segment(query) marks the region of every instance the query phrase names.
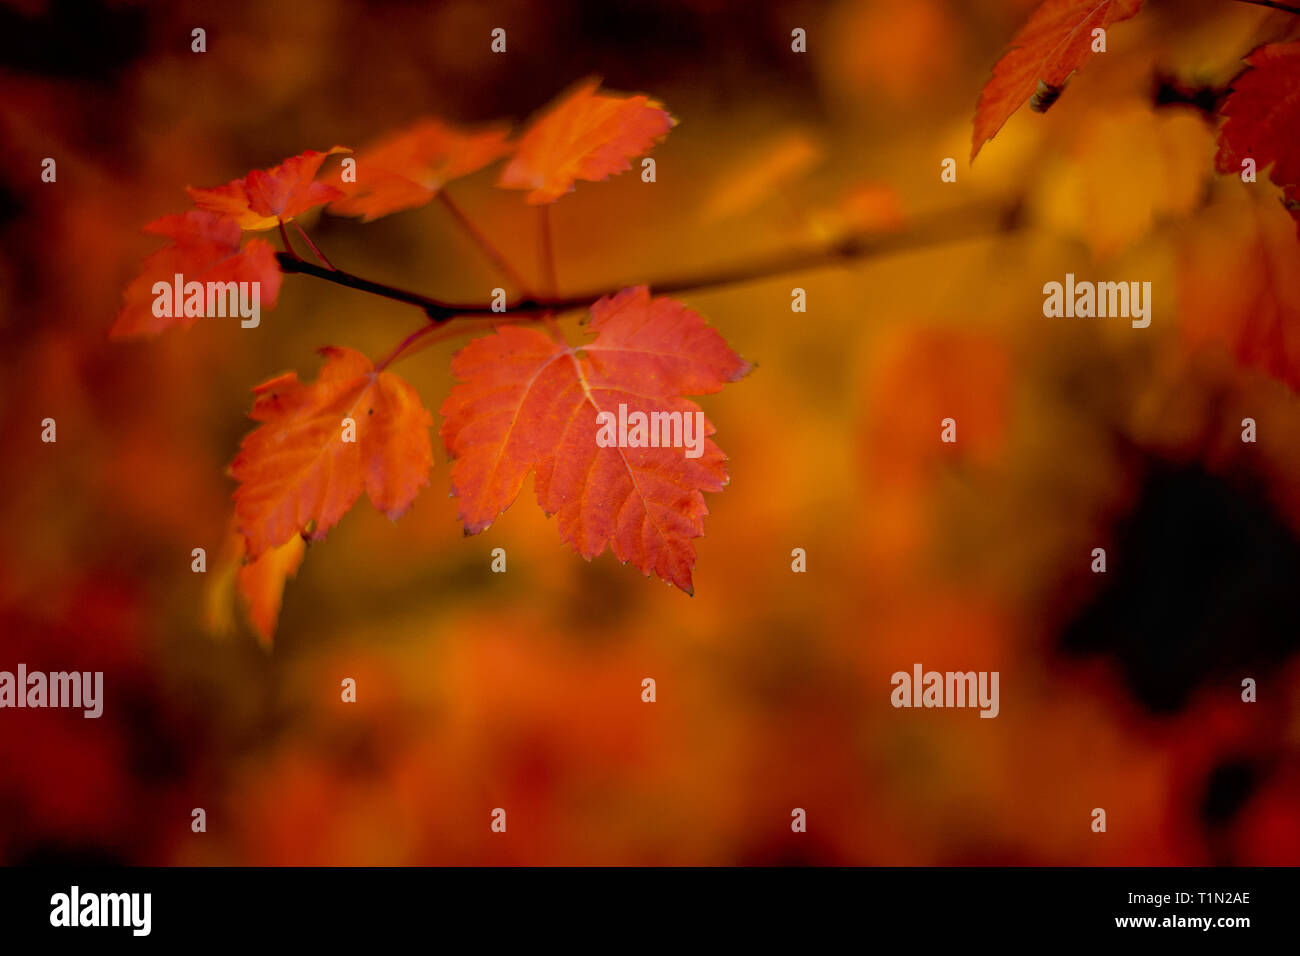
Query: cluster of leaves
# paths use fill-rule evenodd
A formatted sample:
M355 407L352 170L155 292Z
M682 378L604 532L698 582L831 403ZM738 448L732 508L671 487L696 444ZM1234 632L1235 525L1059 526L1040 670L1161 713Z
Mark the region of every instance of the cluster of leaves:
M575 301L538 298L463 216L444 190L448 183L504 159L497 186L525 191L525 203L546 208L583 181L598 181L625 170L676 124L661 104L645 96L610 95L588 80L559 98L516 135L504 124L461 130L436 119L423 119L355 155L355 181L321 176L322 164L345 147L310 151L217 188L189 190L194 208L145 227L171 242L146 260L113 327L114 337L150 335L195 321L182 307L162 317L151 308L153 285L180 273L197 282L261 281L264 306L274 305L283 272L306 272L371 292L382 287L334 269L296 220L316 207L367 222L440 199L533 305L457 353L451 368L459 381L443 403L441 437L452 463L451 484L467 534L481 532L514 502L530 472L542 510L556 516L562 539L589 560L609 547L618 558L691 593L695 538L703 534L704 493L726 485L725 456L710 439L697 460L662 448L600 448L595 416L620 404L644 412L698 412L686 396L715 392L751 368L687 306L639 287L588 299L590 340L571 346L544 306ZM364 490L376 507L395 520L410 506L432 471L431 417L413 388L387 368L430 328L457 316L489 314L486 306L451 307L409 292L391 296L423 307L430 322L378 362L347 348L324 348L325 367L310 385L290 372L257 386L252 417L260 426L245 439L231 469L237 484L232 535L240 560L238 583L259 633L273 632L285 578L302 562L305 539L318 539L340 520ZM1012 41L980 94L973 125L971 161L1025 103L1044 113L1063 95L1069 79L1097 53L1095 33L1141 14L1145 0L1044 0ZM1248 158L1281 189L1284 206L1300 221L1300 42L1264 44L1246 57L1246 67L1216 103L1222 116L1215 165L1220 173L1237 175ZM1268 268L1251 271L1251 301L1229 337L1239 357L1300 388L1292 298L1275 294L1291 271ZM285 225L296 227L322 265L297 257ZM807 149L799 145L778 155L780 169L807 165ZM1262 263L1272 262L1277 236L1261 222ZM278 254L268 241L242 234L278 229L285 248ZM844 244L828 251L833 259L859 248ZM344 421L353 423L353 441L345 440ZM527 325L541 319L550 334ZM1175 209L1187 200L1165 197Z
M596 415L624 403L633 411L694 413L700 409L684 396L716 392L751 368L687 306L638 286L591 303L587 340L572 346L546 311L515 320L545 319L549 334L521 325L500 324L457 354L451 367L459 380L443 404L441 437L453 462L451 484L467 534L482 532L515 501L529 472L534 472L539 505L558 518L561 537L588 560L610 547L618 558L691 594L695 538L703 534L704 491L720 491L727 482L724 454L710 439L699 458L686 458L681 448L597 446ZM509 156L496 184L526 192L525 203L545 206L573 190L577 181L599 181L630 168L629 160L649 150L676 122L661 104L643 95L610 95L588 80L545 109L515 139L504 125L463 131L435 119L424 119L355 156L355 178L320 174L325 160L350 148L309 151L216 188L188 190L195 208L148 224L145 231L169 238L170 244L146 259L110 332L115 339L146 335L192 324L197 315L158 315L152 289L179 273L189 282L260 281L264 307L274 304L282 277L282 261L265 238L240 243L244 233L279 229L286 250L296 261L285 224L293 224L330 272L336 272L295 220L316 207L369 221L431 202L449 182ZM308 539L321 539L364 493L391 520L403 515L429 480L434 456L429 431L434 421L411 385L386 368L425 330L450 316L429 316L428 323L379 362L345 347L323 347L324 365L315 382L303 383L293 371L257 385L251 417L260 425L244 439L230 470L236 482L231 544L239 562L236 582L258 633L268 640L275 628L286 578L297 572Z
M1045 112L1062 94L1071 76L1091 59L1095 50L1095 31L1132 18L1142 10L1144 0L1045 0L1025 23L996 65L978 100L973 126L971 160L1026 101L1035 112ZM1300 223L1300 42L1265 44L1244 57L1248 67L1235 79L1219 110L1226 119L1219 132L1216 169L1223 174L1240 174L1244 159L1253 159L1261 171L1271 166L1270 179L1283 190L1283 202Z
M1246 200L1236 209L1208 211L1202 224L1186 230L1179 242L1178 259L1182 334L1190 345L1227 349L1241 365L1258 369L1300 390L1300 293L1294 236L1287 234L1285 217L1272 215L1262 204ZM1281 191L1281 205L1300 224L1300 42L1295 41L1300 5L1244 0L1277 10L1296 21L1274 38L1244 55L1244 68L1222 89L1210 89L1202 108L1209 119L1218 121L1214 170L1236 179L1249 168L1267 176ZM972 160L1023 104L1043 113L1064 94L1068 79L1096 54L1094 31L1137 16L1144 8L1143 0L1046 0L1034 12L995 66L980 96L973 124ZM1188 211L1203 201L1199 176L1180 175L1178 168L1162 172L1147 159L1144 167L1154 174L1143 199L1124 210L1106 209L1105 223L1090 236L1094 248L1113 249L1131 225L1165 206ZM1149 156L1179 157L1178 163L1202 164L1194 121L1176 125L1173 119L1164 126L1167 142ZM1108 122L1110 136L1129 135L1122 117Z

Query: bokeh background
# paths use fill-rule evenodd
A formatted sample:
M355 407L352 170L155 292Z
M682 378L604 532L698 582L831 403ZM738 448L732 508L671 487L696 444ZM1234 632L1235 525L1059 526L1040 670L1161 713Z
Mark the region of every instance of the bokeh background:
M1046 116L1020 112L970 166L970 122L979 88L1035 0L443 2L29 3L0 4L0 440L0 668L104 670L106 711L98 721L60 710L0 712L0 860L208 864L604 863L609 864L1300 863L1300 404L1259 355L1283 356L1300 317L1296 283L1261 284L1261 262L1289 275L1300 245L1272 186L1215 179L1213 125L1204 111L1256 43L1289 35L1286 17L1226 0L1159 2L1123 25ZM758 370L703 403L730 458L731 486L712 497L691 599L604 555L588 564L568 550L530 492L480 537L461 536L441 445L430 486L397 524L360 501L289 582L274 647L265 650L214 586L234 486L224 471L249 428L250 387L290 368L314 378L324 343L381 354L420 323L415 310L294 275L256 331L216 319L145 342L109 343L106 333L128 282L155 243L139 227L187 205L183 187L216 185L309 148L366 144L420 116L518 122L588 74L661 99L681 122L655 154L659 182L584 183L554 207L560 283L567 290L650 283L817 242L858 225L923 238L907 251L685 296ZM437 205L365 225L311 213L304 224L333 260L358 273L455 299L482 299L498 278ZM1065 274L1153 281L1154 322L1144 331L1117 320L1045 320L1040 287ZM889 675L917 661L928 669L1001 671L1001 714L891 709ZM454 197L523 270L536 275L535 218L516 192L494 189L495 168L452 185ZM435 412L450 386L447 342L396 365ZM1234 331L1266 312L1283 322L1276 341ZM940 445L938 421L958 419L958 445ZM508 29L508 54L489 53L490 29ZM1089 573L1092 548L1108 548L1108 574ZM509 573L489 573L492 548L508 550ZM209 573L191 573L191 548L208 549ZM939 183L944 156L958 159L958 183ZM792 287L808 290L808 313L789 311ZM39 181L43 157L57 158L58 183ZM1244 416L1259 422L1258 444L1240 442ZM808 54L789 51L795 26L808 30ZM358 680L357 703L340 702L341 678ZM494 807L508 810L508 833L489 832ZM207 53L190 53L190 30L207 29ZM641 703L641 678L657 679L658 702ZM969 223L971 236L945 243L946 224ZM1241 702L1242 678L1258 680L1258 703ZM57 419L58 443L40 442L43 418ZM808 833L791 833L793 807L807 810ZM1092 808L1107 809L1108 832L1090 831ZM794 547L807 549L807 574L790 572ZM193 807L207 810L207 833L190 832Z

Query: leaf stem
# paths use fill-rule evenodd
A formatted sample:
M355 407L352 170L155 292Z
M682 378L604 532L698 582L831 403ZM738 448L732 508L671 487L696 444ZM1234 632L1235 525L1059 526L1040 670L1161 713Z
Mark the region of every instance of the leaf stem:
M294 219L293 224L315 255L325 267L333 271L337 271L334 267L308 235L298 221ZM282 228L284 223L281 223Z
M426 323L403 339L388 355L375 364L375 371L380 373L400 357L407 357L420 349L411 347L418 342L422 348L447 338L470 331L468 328ZM431 334L438 330L439 334Z
M498 249L472 221L452 198L444 186L437 193L437 198L452 216L460 227L479 247L500 273L507 277L516 287L521 294L529 294L530 283L515 269Z
M300 258L293 247L286 229L283 219L277 219L279 231L285 251L285 253L296 259Z
M539 239L541 267L544 278L546 293L552 297L558 296L558 282L550 213L551 204L540 205ZM548 311L541 316L550 334L557 342L567 345L567 341L552 312Z
M558 284L551 224L550 210L551 204L544 204L539 207L540 211L539 241L541 266L545 280L545 292L552 297L556 296L558 292Z

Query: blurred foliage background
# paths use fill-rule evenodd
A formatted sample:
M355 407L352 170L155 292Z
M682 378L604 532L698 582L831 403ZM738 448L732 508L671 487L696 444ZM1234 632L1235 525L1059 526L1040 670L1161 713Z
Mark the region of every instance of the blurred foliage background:
M1224 348L1220 316L1255 314L1268 301L1240 301L1260 260L1242 252L1258 227L1294 265L1299 244L1268 183L1247 187L1212 176L1213 123L1193 105L1156 105L1173 86L1223 87L1252 46L1293 30L1285 17L1225 0L1158 2L1124 25L1046 116L1022 112L968 165L973 104L993 62L1035 5L1032 0L442 2L24 3L0 5L0 324L6 371L0 378L0 668L105 670L105 716L96 722L61 710L0 712L0 861L83 860L181 864L1294 863L1300 860L1300 697L1297 693L1300 419L1295 393ZM1009 205L1020 213L978 237L682 297L759 369L703 403L730 458L731 486L711 498L691 600L605 555L588 564L566 549L530 491L482 536L461 536L441 446L430 486L395 525L361 502L309 555L287 590L275 646L268 653L242 624L223 636L205 628L211 576L190 572L191 548L218 555L230 515L228 464L247 430L252 385L289 368L314 377L324 343L381 354L420 323L417 311L295 275L255 331L213 319L148 342L109 345L105 332L141 259L157 245L139 227L187 205L183 187L216 185L309 148L366 144L420 116L518 122L585 75L660 98L681 122L657 150L658 182L583 183L552 210L564 290L649 283L820 241L848 222L894 231ZM483 299L499 279L436 204L365 226L312 213L305 225L333 260L362 275L456 299ZM1082 278L1151 279L1155 319L1146 331L1115 320L1045 320L1040 287L1070 270ZM890 675L917 662L938 670L1000 670L1001 716L890 708ZM453 196L523 270L536 275L535 218L517 193L493 189L494 168L452 185ZM398 365L435 413L450 386L447 342ZM958 419L958 445L938 443L939 419ZM489 31L507 28L508 54L489 53ZM958 183L939 183L939 161L957 158ZM790 53L791 28L808 30L808 54ZM509 573L489 573L492 548L507 549ZM809 312L790 313L791 287L807 289ZM489 832L492 808L507 808L508 834ZM358 680L357 704L340 703L341 678ZM1259 681L1259 703L1240 702L1243 677ZM1244 416L1259 422L1258 444L1239 441ZM1106 576L1088 572L1097 546L1110 554ZM658 703L640 702L641 678L657 679ZM790 832L791 808L807 809L808 833ZM58 159L57 184L39 181L45 156ZM1092 808L1107 809L1108 833L1090 832ZM57 419L58 444L40 442L43 418ZM190 832L191 808L206 808L207 833ZM808 573L790 573L794 547L807 549ZM192 28L207 30L207 53L190 53Z

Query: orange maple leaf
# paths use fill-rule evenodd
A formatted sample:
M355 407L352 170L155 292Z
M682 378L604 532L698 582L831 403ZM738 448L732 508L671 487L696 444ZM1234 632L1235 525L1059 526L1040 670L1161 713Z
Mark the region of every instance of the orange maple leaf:
M1007 51L994 66L991 77L981 92L974 120L971 160L975 158L984 143L993 138L1009 118L1030 98L1035 98L1030 107L1040 112L1046 110L1060 93L1070 76L1092 56L1093 30L1136 16L1144 0L1045 0L1016 35Z
M629 159L647 151L677 123L659 102L644 95L622 96L596 93L600 80L591 78L558 99L535 119L519 141L517 154L501 173L499 187L530 190L525 201L533 205L551 203L574 188L575 180L599 181L630 169Z
M165 216L146 225L143 232L169 238L172 243L146 257L140 273L128 286L124 294L124 304L109 332L111 338L155 335L172 327L189 328L198 316L186 315L181 302L173 302L170 316L156 314L154 286L163 282L171 289L177 274L183 275L185 282L260 282L260 306L272 307L277 299L282 279L274 248L263 239L252 239L240 249L241 230L238 225L213 213L191 210L182 214Z
M330 212L347 216L361 216L368 222L394 212L417 208L427 203L450 181L478 170L510 152L513 147L508 141L508 128L501 126L475 131L460 130L433 118L419 121L410 127L383 140L357 157L357 182L340 185L344 196L330 204Z
M243 229L257 231L274 228L281 220L288 220L318 205L330 202L343 196L342 190L314 180L325 159L332 154L351 151L348 147L335 146L325 152L308 150L266 170L256 170L223 186L207 189L187 188L188 192L196 207L235 222Z
M453 460L452 486L467 533L480 533L515 500L529 471L535 471L538 502L548 515L557 513L561 537L588 560L610 547L618 558L691 593L695 551L689 540L701 535L707 510L701 491L720 491L728 481L722 451L707 437L715 431L697 405L680 396L716 392L751 369L697 313L666 297L652 299L644 286L598 300L591 308L590 327L596 339L571 348L533 329L507 326L466 346L453 358L452 371L459 380L442 406L442 437ZM618 414L621 404L627 413L681 415L683 442L687 420L701 423L697 457L688 457L686 447L603 447L598 440L598 413Z
M1300 42L1262 46L1246 58L1249 68L1233 82L1231 91L1220 110L1227 118L1220 131L1215 166L1221 173L1240 173L1244 159L1253 159L1260 170L1271 165L1270 179L1284 190L1284 200L1295 217L1299 211L1289 202L1300 185Z
M366 356L347 348L326 347L320 350L327 360L315 384L303 385L292 371L257 386L251 418L265 424L246 436L230 470L240 484L234 495L236 518L252 561L300 533L318 540L341 519L364 490L378 509L395 521L410 506L421 487L427 484L433 458L428 429L433 423L414 389L397 375L376 371Z

